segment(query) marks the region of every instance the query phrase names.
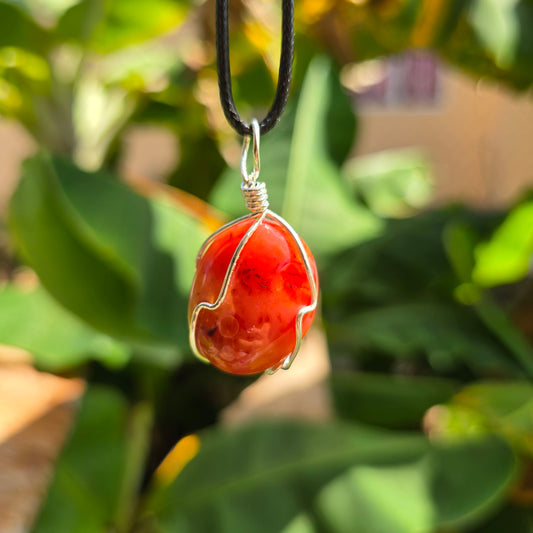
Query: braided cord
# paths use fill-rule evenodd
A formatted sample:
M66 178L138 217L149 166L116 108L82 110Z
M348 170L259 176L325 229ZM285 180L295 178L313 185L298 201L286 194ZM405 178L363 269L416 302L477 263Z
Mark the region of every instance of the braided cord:
M241 118L235 106L232 91L231 75L229 53L228 4L229 0L216 0L216 37L217 63L220 99L226 117L231 126L242 136L252 135L251 125L244 122ZM294 42L294 0L282 0L282 38L278 82L274 101L267 115L259 124L260 134L264 134L271 130L278 121L285 107L288 98L292 73Z

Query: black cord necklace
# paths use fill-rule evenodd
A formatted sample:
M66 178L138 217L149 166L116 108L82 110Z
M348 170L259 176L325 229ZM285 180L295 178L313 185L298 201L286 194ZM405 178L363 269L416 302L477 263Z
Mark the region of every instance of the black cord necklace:
M244 136L241 164L241 190L246 206L252 213L224 226L208 238L198 255L196 272L189 302L190 345L193 351L199 358L209 361L222 370L236 374L252 374L264 371L272 373L280 368L288 370L299 350L304 336L311 324L318 303L318 278L315 262L309 249L289 223L270 209L265 183L257 180L259 173L259 142L261 134L268 132L277 122L287 102L292 69L293 49L293 0L283 0L282 46L278 84L274 101L268 114L260 123L254 118L249 125L244 123L236 110L232 95L228 35L228 0L217 0L217 53L220 95L223 109L229 122L236 131ZM249 174L246 167L249 144L253 143L254 168Z
M232 91L231 75L229 53L228 4L229 0L216 0L216 43L218 78L221 104L228 122L241 135L252 135L252 126L242 120L235 106ZM282 0L282 36L278 83L276 93L273 104L265 118L259 124L259 133L263 135L272 129L279 119L285 107L288 97L292 73L294 42L294 0Z

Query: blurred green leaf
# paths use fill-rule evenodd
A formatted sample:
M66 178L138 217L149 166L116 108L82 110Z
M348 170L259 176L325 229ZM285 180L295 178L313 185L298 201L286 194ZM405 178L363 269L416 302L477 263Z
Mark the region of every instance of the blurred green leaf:
M115 520L126 469L128 434L128 411L126 402L117 392L107 388L94 386L86 392L74 429L57 463L53 480L42 508L33 529L33 533L55 533L59 532L80 533L103 533L109 530Z
M325 313L332 322L339 321L363 306L419 300L450 301L450 295L457 285L459 280L451 269L449 259L443 244L443 234L450 223L458 221L478 229L481 235L487 235L495 226L498 219L491 215L472 215L462 208L448 208L440 210L434 210L408 219L390 220L381 236L356 246L336 256L322 276L322 283Z
M456 397L456 401L464 405L473 407L484 412L487 416L499 419L505 419L507 423L511 423L516 426L518 423L524 430L533 431L533 419L531 415L533 407L533 385L528 382L515 382L485 383L472 385L466 388Z
M178 167L170 178L170 183L177 187L201 198L205 198L213 186L215 179L225 168L225 162L220 153L216 142L209 136L202 133L195 135L190 133L180 135L180 145L181 155ZM194 179L190 178L194 175Z
M331 376L331 387L336 413L344 419L394 429L419 429L425 412L434 405L448 401L458 389L458 383L448 379L419 376L394 376L381 374L334 372Z
M483 291L476 278L476 268L480 263L485 266L492 262L495 273L498 269L498 245L492 247L493 252L483 253L491 245L479 244L482 238L469 225L459 221L452 221L446 227L444 233L444 244L451 264L459 279L463 281L455 289L453 294L457 301L472 307L485 325L529 375L533 375L533 351L531 345L522 333L514 324L509 315L509 310L503 305L499 305L488 291ZM483 259L481 263L475 256L480 248ZM504 266L501 271L506 271ZM508 217L503 225L508 221Z
M516 505L508 505L485 523L478 527L469 531L469 533L500 533L507 531L514 533L533 533L533 509Z
M469 264L464 257L453 257L453 267L450 261L450 247L457 247L457 234L454 238L452 228L468 229L468 234L478 240L486 238L502 218L499 214L479 214L456 208L429 212L409 219L390 221L383 235L335 256L322 276L323 314L327 327L330 351L334 358L345 354L364 362L366 370L390 370L390 364L399 358L414 361L416 371L452 372L464 379L476 375L518 377L531 370L531 352L518 332L500 310L478 291L468 299L457 292L459 287L467 293L463 275ZM464 256L464 236L461 232L460 246ZM474 306L457 304L457 300L463 301Z
M526 372L529 377L533 376L533 348L525 335L516 326L503 308L492 301L488 296L484 295L474 306L475 311L483 322L508 350L510 355L517 361Z
M344 170L346 178L357 194L361 196L372 211L382 216L393 217L400 217L412 214L414 209L419 209L427 205L432 197L432 184L430 162L421 151L410 149L392 150L357 157L348 162Z
M328 329L329 338L334 344L348 345L354 350L372 350L396 359L406 358L413 359L424 357L435 371L446 373L451 372L465 364L476 375L521 375L521 370L513 363L504 347L486 329L473 310L466 307L439 304L421 303L406 303L362 311L351 317L346 318L343 324L329 324Z
M28 50L43 53L48 45L48 38L45 32L32 18L24 9L22 4L18 2L0 1L0 47L6 46L13 47L17 47Z
M193 275L197 251L208 234L208 228L196 217L170 203L163 193L149 198L143 198L105 172L85 173L63 159L40 155L26 162L23 171L23 177L12 199L10 210L10 223L15 241L22 254L38 274L43 284L60 303L97 329L132 342L164 344L189 351L186 314L188 293Z
M356 125L352 106L348 98L342 91L338 77L327 60L321 56L313 60L309 67L296 108L287 112L276 131L261 139L261 154L262 176L268 187L270 204L273 210L283 215L302 236L316 255L327 255L374 235L380 230L382 222L367 209L350 198L349 191L342 180L339 168L353 143ZM237 169L228 169L216 185L211 200L219 208L235 216L244 213L244 207L238 193L239 173ZM333 120L336 127L330 126Z
M473 274L473 280L483 286L489 287L514 282L523 278L528 272L533 251L533 202L526 202L512 209L503 222L496 230L488 242L479 245L475 251L476 259Z
M232 41L232 53L234 49L236 52L232 54L232 65L236 63L240 71L233 81L233 86L234 98L238 108L247 111L254 106L264 106L275 93L276 88L269 70L262 57L254 55L250 58L246 58L252 48L252 44L243 36L235 35ZM235 53L242 55L244 57L235 57Z
M102 167L111 144L133 113L138 103L136 95L119 86L107 86L95 78L87 77L79 87L72 108L72 116L75 132L76 144L73 152L73 159L79 166L86 170L95 170Z
M533 456L533 416L533 385L524 381L515 381L511 382L486 382L476 383L461 390L449 403L446 414L437 430L443 435L458 438L462 436L461 431L465 428L456 422L470 413L476 418L478 426L486 432L496 433L504 437L524 453Z
M370 9L358 8L363 13L357 13L358 7L352 7L351 13L347 10L342 19L348 26L347 31L352 44L354 53L358 60L399 52L410 45L413 31L415 28L425 4L424 0L409 0L402 2L374 2L370 5ZM363 23L355 24L363 15Z
M71 40L89 43L96 51L104 53L108 52L156 37L178 26L182 22L190 3L186 0L115 0L111 1L97 0L80 0L68 10L64 14L59 20L56 35L62 40Z
M430 446L422 437L367 429L359 426L314 426L291 422L272 422L231 431L214 431L201 438L200 451L169 486L160 486L148 503L143 519L158 533L211 531L236 533L254 531L261 533L301 531L339 533L358 531L377 533L392 531L396 533L429 533L442 526L458 526L484 517L501 501L514 477L515 460L506 443L496 439L485 439L454 446Z
M449 0L448 5L439 19L437 30L438 36L433 43L445 58L462 68L477 78L490 78L499 80L520 90L530 87L533 80L531 65L533 54L533 40L528 29L533 21L533 6L529 0L475 0L471 2L463 2L459 0Z
M512 65L515 55L518 42L520 28L516 9L521 0L476 0L470 4L469 15L473 27L480 39L494 57L497 65L504 68Z
M459 221L453 221L448 224L444 230L443 239L444 246L453 269L459 280L470 286L472 278L472 273L474 266L474 249L479 239L477 235L473 232L471 227L463 222Z
M80 321L61 307L42 289L28 291L9 286L0 290L0 327L0 344L15 346L29 351L34 357L34 364L39 368L49 371L59 371L72 368L91 359L101 360L104 364L115 367L125 364L129 358L129 351L127 347L107 336L97 332Z
M155 43L135 45L106 55L100 65L99 74L105 85L119 84L124 88L132 92L140 91L158 93L170 83L170 74L177 75L185 68L176 56L176 52L163 44L155 41ZM166 116L168 121L171 110L168 110Z
M307 31L314 34L315 39L320 40L323 48L342 63L349 63L398 53L411 48L426 48L435 50L439 55L477 79L484 78L501 81L517 90L526 90L533 82L533 72L531 68L533 57L533 38L529 29L533 21L533 5L530 0L448 0L438 1L421 0L358 2L343 0L323 9L319 24L311 24ZM314 5L313 0L308 0L307 4Z
M54 26L58 18L67 10L81 1L79 0L14 0L14 3L19 5L25 9L29 13L42 25L49 28Z

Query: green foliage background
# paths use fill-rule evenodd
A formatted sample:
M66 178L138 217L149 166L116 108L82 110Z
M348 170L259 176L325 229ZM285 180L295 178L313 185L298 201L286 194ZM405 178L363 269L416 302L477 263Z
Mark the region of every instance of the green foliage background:
M239 142L224 122L218 104L213 56L213 3L178 0L2 0L0 8L0 113L21 123L40 145L39 153L24 163L5 227L18 258L37 273L41 286L28 292L13 282L0 290L0 343L28 349L38 369L85 377L88 387L34 528L35 533L172 532L358 533L533 532L530 482L533 424L533 350L527 322L532 303L528 271L533 247L532 200L527 196L506 212L480 213L461 206L420 211L430 197L429 165L423 154L410 150L351 159L358 124L354 106L338 80L341 65L398 52L411 47L427 47L476 78L488 78L525 92L533 82L533 3L529 0L377 0L364 2L303 0L297 3L295 80L289 108L276 130L262 141L262 165L273 208L287 219L313 248L322 277L322 326L327 336L333 372L329 383L337 415L327 424L263 420L232 431L218 426L219 413L253 380L226 375L193 359L187 343L186 305L197 249L218 223L243 213L236 189L239 177L224 161ZM231 5L232 57L236 103L244 116L261 115L273 96L277 56L267 30L279 31L278 3L235 3ZM158 124L170 130L182 152L168 183L210 202L218 212L164 186L133 185L119 179L117 168L127 127L140 123ZM164 481L153 472L180 438L198 433L200 449L181 471Z

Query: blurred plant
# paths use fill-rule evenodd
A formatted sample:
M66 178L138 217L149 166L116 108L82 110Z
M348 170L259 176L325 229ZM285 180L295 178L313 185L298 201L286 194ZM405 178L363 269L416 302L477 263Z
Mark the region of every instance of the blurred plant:
M0 290L0 342L30 351L39 369L84 376L88 385L73 431L64 449L34 531L79 533L124 532L380 532L531 532L531 420L533 360L529 260L531 253L530 200L525 199L508 213L477 213L461 207L419 212L431 199L430 164L420 152L408 151L350 157L358 126L352 103L339 83L339 66L416 46L430 47L475 75L499 79L520 90L530 86L532 45L526 31L533 13L530 2L387 0L298 2L297 58L292 103L276 131L262 140L262 162L273 208L289 220L315 251L322 277L324 322L333 368L330 384L338 420L321 425L277 421L231 430L217 426L220 411L252 380L227 376L192 359L187 343L186 302L197 250L206 236L229 216L241 214L236 171L223 169L238 156L238 144L219 111L213 56L212 2L124 0L0 1L0 112L21 122L45 150L26 162L9 210L9 230L14 248L39 277L39 287L14 282ZM232 64L238 107L246 117L258 112L272 97L277 59L278 6L256 0L231 7L232 27L243 29L234 35ZM219 211L182 191L141 179L121 181L115 171L125 127L146 122L161 124L174 133L181 155L168 181L211 202ZM336 65L319 52L335 57Z

